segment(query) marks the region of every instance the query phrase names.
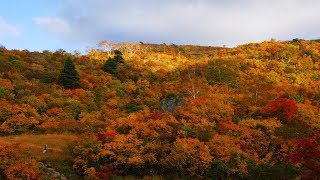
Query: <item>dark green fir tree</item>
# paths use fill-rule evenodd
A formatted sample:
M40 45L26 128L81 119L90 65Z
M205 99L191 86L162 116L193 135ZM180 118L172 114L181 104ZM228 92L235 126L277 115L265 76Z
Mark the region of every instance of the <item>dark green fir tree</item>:
M64 66L60 74L60 78L62 85L65 89L71 89L79 87L80 78L78 72L76 71L74 62L70 59L72 58L68 58L65 62Z
M116 74L118 65L124 63L124 58L123 60L122 54L119 50L115 50L114 52L115 56L112 58L109 57L109 58L105 63L103 67L103 69L104 71L110 73L108 74L114 75Z

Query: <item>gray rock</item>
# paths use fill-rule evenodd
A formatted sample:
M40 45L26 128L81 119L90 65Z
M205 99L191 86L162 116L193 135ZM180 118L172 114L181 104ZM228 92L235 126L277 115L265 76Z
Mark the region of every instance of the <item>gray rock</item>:
M46 164L42 162L40 162L40 165L44 168L46 173L50 178L51 179L57 179L64 180L68 180L68 178L64 175L57 171L53 168L52 167L50 164Z
M170 96L172 97L168 97L160 101L160 107L165 111L173 113L175 110L176 112L176 107L178 106L182 106L186 105L186 101L184 99L176 98L178 97L174 97Z

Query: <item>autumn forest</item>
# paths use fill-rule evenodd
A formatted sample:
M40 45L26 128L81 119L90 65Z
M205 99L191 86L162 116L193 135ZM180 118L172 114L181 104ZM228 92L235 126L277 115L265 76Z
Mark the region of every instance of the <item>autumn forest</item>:
M63 50L35 52L24 50L8 50L3 45L0 49L0 179L114 179L119 178L146 179L320 179L320 40L293 39L289 41L272 40L259 43L249 43L232 48L167 44L129 43L112 43L103 40L94 48L89 48L84 56L78 52L70 53Z

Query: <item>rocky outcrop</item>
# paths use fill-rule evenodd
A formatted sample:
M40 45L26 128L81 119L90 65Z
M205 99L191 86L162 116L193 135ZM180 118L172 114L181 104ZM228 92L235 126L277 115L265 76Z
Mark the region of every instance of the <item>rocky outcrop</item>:
M68 180L68 178L63 174L55 170L50 164L46 164L42 162L40 162L40 164L44 171L47 177L48 177L52 180Z
M176 97L172 95L170 96L168 96L160 101L160 107L165 111L170 112L172 113L176 111L176 107L178 106L182 106L186 105L186 101L183 99Z

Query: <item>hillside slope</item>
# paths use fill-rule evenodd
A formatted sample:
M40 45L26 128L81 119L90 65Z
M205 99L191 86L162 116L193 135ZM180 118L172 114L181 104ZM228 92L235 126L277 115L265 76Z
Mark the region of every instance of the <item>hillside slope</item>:
M320 158L319 140L320 117L320 42L299 40L283 42L271 41L242 45L235 48L227 48L192 46L137 44L121 48L123 62L112 60L116 57L98 49L91 49L87 55L71 54L61 50L54 52L35 52L0 49L0 136L4 136L31 134L70 133L80 137L70 145L72 147L69 153L73 171L81 176L103 179L110 175L131 175L135 176L160 175L167 177L192 177L205 178L209 177L234 178L275 178L312 177L319 176ZM64 89L61 85L60 73L68 57L73 60L80 79L79 86L71 89ZM0 167L0 176L27 176L7 170L14 166L14 162ZM0 161L6 155L4 150L0 157Z

